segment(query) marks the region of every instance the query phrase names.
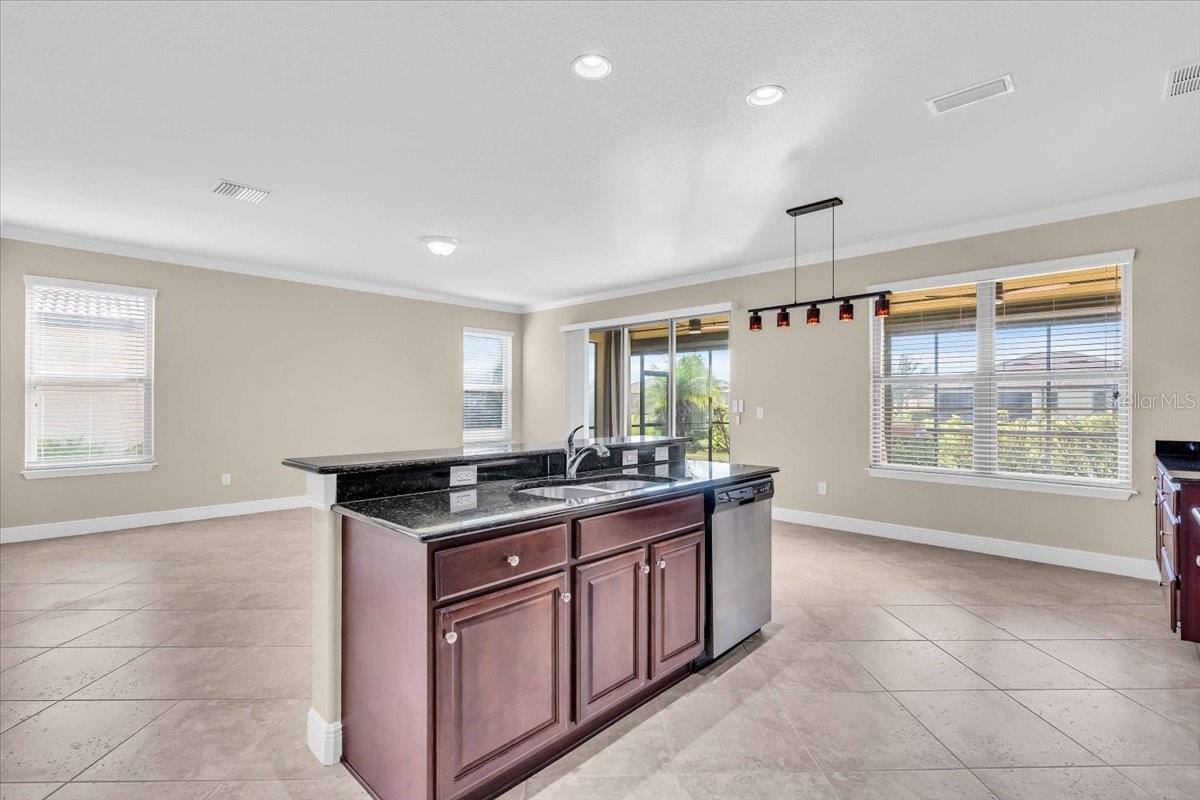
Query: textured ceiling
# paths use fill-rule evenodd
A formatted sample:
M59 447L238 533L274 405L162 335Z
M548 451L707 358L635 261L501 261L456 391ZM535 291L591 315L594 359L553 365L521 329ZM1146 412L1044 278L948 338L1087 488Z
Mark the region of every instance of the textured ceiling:
M838 212L839 245L885 240L1200 178L1200 96L1162 100L1166 69L1200 57L1200 3L330 3L5 3L0 21L0 215L6 225L372 285L525 307L738 265L791 258L790 206L838 194L847 202ZM935 119L924 99L1010 71L1017 92ZM268 187L276 192L258 207L208 194L218 177ZM581 81L569 70L572 58L587 51L607 54L615 71L604 81ZM755 110L743 100L749 88L779 82L789 93L779 105ZM417 239L425 234L451 234L462 242L453 257L434 258ZM801 252L825 248L827 228L802 225Z

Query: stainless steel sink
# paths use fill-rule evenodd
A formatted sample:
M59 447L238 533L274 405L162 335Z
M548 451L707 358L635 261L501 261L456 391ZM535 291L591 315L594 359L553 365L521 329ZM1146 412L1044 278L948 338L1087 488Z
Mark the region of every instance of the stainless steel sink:
M611 493L611 491L593 488L589 486L571 485L556 485L552 486L541 486L517 490L521 493L551 499L582 499L603 496Z
M633 479L612 479L586 484L587 488L596 489L612 493L634 490L662 484L658 481Z
M583 499L597 497L675 482L669 479L633 478L611 478L573 484L560 484L542 485L516 489L520 493L552 499Z

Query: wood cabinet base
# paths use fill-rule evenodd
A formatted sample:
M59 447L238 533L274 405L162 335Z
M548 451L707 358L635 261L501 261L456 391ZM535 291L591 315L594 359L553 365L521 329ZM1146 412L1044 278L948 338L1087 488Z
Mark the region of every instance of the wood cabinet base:
M532 526L508 526L448 541L420 542L355 519L343 519L343 647L342 670L344 760L358 780L379 800L485 800L496 797L686 676L704 648L706 582L704 565L705 535L702 499L697 495L627 507L607 514L569 515ZM588 545L569 552L569 531Z

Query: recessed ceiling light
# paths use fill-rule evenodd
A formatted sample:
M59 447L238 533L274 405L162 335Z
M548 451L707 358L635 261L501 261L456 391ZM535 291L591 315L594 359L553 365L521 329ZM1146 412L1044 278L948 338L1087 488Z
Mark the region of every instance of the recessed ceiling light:
M771 105L781 100L787 92L782 86L774 85L765 85L756 88L747 94L746 99L749 104L756 107L762 107Z
M439 256L447 256L453 253L458 244L457 239L449 236L426 236L421 239L426 245L430 252Z
M606 77L612 72L612 64L606 57L596 54L584 54L575 59L572 66L575 73L582 78L592 80L598 80Z

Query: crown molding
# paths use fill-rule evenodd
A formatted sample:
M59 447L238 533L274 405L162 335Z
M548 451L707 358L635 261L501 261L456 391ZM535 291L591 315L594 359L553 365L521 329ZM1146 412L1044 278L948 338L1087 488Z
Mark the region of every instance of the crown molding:
M377 294L422 301L511 313L521 313L525 307L520 305L499 303L455 295L424 291L397 286L310 273L279 267L202 256L15 225L0 224L0 237L21 241L179 265L346 290Z
M869 241L839 248L838 259L846 259L1064 221L1182 200L1200 196L1200 180L1192 180L1070 203L1030 212L935 229L903 236ZM567 299L524 305L521 311L526 314L705 283L784 269L792 269L791 259L782 258L680 276L581 295ZM828 262L828 251L799 254L798 265L805 266Z
M498 302L298 271L285 268L201 256L8 224L0 224L0 237L36 243L328 287L501 312L526 314L792 268L791 259L781 258L691 273L539 303L518 304ZM840 258L852 258L1069 220L1200 197L1200 180L1190 180L1060 205L1031 212L949 226L892 238L878 239L840 248ZM824 251L802 254L797 258L800 266L824 263L828 255Z

